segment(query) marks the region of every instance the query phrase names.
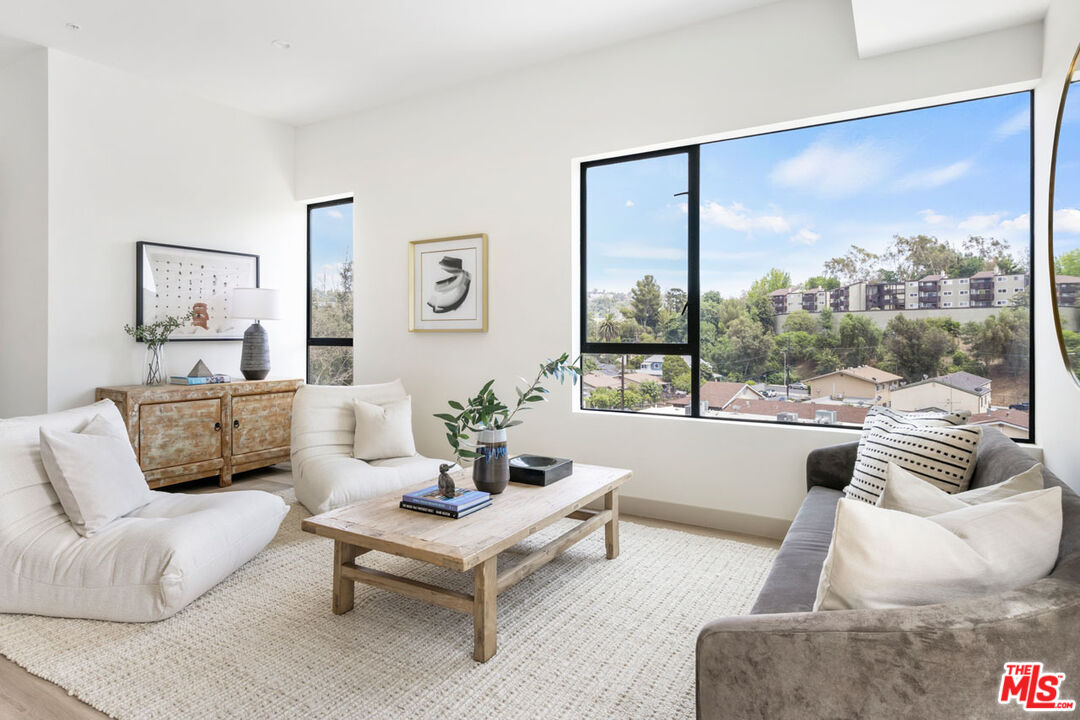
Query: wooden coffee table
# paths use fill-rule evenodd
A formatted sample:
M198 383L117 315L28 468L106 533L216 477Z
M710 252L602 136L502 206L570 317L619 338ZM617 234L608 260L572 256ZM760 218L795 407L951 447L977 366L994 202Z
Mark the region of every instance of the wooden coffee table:
M502 493L492 496L492 506L461 519L450 519L399 508L400 494L383 495L303 520L302 530L334 539L333 613L348 613L354 605L354 583L360 582L474 616L474 659L484 663L496 653L496 595L515 584L603 525L608 560L619 554L618 517L618 488L632 476L629 470L576 464L573 474L546 487L512 484ZM424 561L441 567L474 573L474 593L470 595L357 565L356 557L374 550ZM564 517L583 521L500 574L497 570L498 554ZM602 510L582 509L602 497ZM430 481L403 489L409 491L431 485Z

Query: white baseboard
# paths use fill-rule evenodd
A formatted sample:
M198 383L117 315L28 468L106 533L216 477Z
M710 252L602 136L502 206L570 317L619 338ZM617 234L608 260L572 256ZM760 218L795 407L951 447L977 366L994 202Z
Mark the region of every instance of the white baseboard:
M621 513L743 534L782 540L791 524L790 520L748 514L722 510L620 495L619 501Z

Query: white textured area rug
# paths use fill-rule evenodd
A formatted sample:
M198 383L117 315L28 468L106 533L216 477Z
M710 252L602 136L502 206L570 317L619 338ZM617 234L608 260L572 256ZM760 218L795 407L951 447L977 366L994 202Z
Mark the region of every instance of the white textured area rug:
M472 661L472 617L357 584L354 611L339 617L330 611L332 542L300 531L300 521L307 513L289 494L284 497L294 504L275 540L255 559L175 617L154 624L127 624L0 614L0 652L32 673L58 684L86 703L116 718L425 718L482 720L489 718L690 718L694 716L694 651L698 629L713 618L748 612L776 552L772 548L622 522L620 556L611 562L604 557L603 532L596 532L498 598L498 653L486 664ZM472 573L458 573L377 552L361 557L363 564L471 593ZM561 521L500 557L500 565L564 531L574 521Z

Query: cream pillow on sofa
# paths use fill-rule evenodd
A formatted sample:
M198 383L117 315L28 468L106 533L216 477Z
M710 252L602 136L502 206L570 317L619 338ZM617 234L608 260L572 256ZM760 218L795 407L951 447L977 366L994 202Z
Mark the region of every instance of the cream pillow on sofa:
M971 505L987 503L1027 492L1043 489L1042 463L1037 463L1027 470L1003 482L954 494L949 494L893 463L888 464L887 481L877 504L880 508L899 511L926 517L965 508Z
M379 405L357 399L353 401L356 423L353 457L368 461L390 458L409 457L416 455L411 422L411 395Z
M878 508L859 501L839 500L833 536L819 581L813 610L879 609L939 603L1021 587L1048 575L1056 563L1062 528L1061 488L1053 487L927 517Z
M91 536L116 519L134 511L150 502L152 496L124 430L115 426L106 415L99 414L92 419L81 432L67 432L43 428L39 429L41 459L50 481L63 508L75 530L85 537Z

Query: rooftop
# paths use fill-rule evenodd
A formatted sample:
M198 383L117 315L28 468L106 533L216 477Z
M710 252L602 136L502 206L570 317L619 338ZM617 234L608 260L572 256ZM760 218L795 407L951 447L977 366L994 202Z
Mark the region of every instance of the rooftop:
M839 369L835 371L810 378L805 382L810 382L837 374L845 375L875 383L882 383L903 380L903 377L871 366L862 365L857 367Z
M1030 413L1025 411L1000 408L998 409L993 409L986 413L973 414L968 421L969 424L999 424L1003 423L1012 425L1019 428L1028 429L1030 424Z
M744 391L748 391L758 398L762 398L761 394L746 383L734 382L709 381L702 386L700 392L701 399L707 401L710 408L715 409L724 409ZM682 406L689 404L690 399L686 397L676 399L673 404Z

